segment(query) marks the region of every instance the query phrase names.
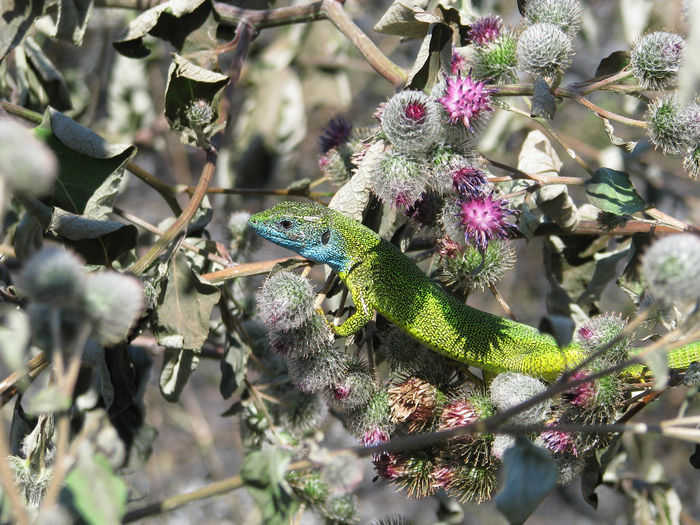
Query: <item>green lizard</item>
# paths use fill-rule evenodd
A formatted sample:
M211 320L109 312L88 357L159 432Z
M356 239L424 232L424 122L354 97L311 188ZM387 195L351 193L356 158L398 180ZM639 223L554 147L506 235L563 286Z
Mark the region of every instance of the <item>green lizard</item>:
M338 335L346 336L359 330L370 321L375 310L421 343L454 360L492 372L514 371L550 380L581 361L586 354L580 346L572 344L560 349L553 337L527 325L475 309L459 301L426 276L406 255L367 227L335 211L318 204L293 202L282 202L272 208L253 215L250 220L250 227L261 236L277 244L290 249L312 261L329 265L337 273L352 295L357 310L334 330ZM700 342L696 342L669 353L669 367L686 368L692 361L700 361Z

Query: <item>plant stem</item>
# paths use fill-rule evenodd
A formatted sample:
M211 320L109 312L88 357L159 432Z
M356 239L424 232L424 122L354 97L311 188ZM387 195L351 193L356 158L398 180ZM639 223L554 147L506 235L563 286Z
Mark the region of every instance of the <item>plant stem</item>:
M144 220L117 207L114 207L112 211L113 213L138 226L158 236L163 236L164 232L158 228ZM232 263L223 257L205 250L185 240L180 243L180 247L203 256L212 262L227 267Z
M245 484L240 474L210 484L190 492L170 497L136 509L127 512L123 519L122 523L129 523L143 518L168 512L188 503L204 499L240 488ZM289 464L287 470L301 470L313 467L313 463L307 460L303 460Z
M274 189L252 188L215 188L208 188L207 193L212 194L252 195L294 196L301 196L313 199L324 198L328 198L333 196L335 192L311 192L306 189ZM190 186L177 186L176 193L191 193L195 191L195 188Z
M407 77L406 72L386 57L358 26L348 17L343 8L342 3L336 0L321 0L312 3L265 10L253 10L238 8L219 2L215 2L215 9L220 15L222 20L228 22L238 22L244 19L258 30L270 27L323 20L329 20L337 29L343 33L377 72L397 88L401 87L405 84Z
M235 266L204 274L201 277L213 284L240 277L258 275L269 273L275 265L296 260L300 263L304 263L308 261L300 256L288 257L264 261L249 263L239 264Z

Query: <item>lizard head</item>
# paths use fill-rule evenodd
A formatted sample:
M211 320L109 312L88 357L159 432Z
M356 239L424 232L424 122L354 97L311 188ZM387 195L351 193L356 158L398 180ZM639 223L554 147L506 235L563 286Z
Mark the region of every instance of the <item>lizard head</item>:
M285 201L271 208L251 216L249 226L258 234L274 243L294 251L312 261L327 264L337 271L346 271L350 264L342 236L337 224L339 213L315 203Z

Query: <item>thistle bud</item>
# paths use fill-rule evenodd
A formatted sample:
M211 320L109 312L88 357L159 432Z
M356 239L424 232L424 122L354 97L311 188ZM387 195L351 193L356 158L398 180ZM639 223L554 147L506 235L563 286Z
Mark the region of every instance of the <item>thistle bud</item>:
M513 266L516 258L515 253L509 242L497 239L489 242L484 253L472 246L462 247L457 244L454 250L444 250L445 255L440 258L438 265L438 278L448 289L466 296L476 289L482 290L500 281L503 277Z
M137 278L110 271L102 271L89 276L83 299L85 310L93 323L93 332L99 342L104 345L113 345L127 338L131 328L140 316L144 306L144 297L141 283Z
M548 23L535 23L524 30L519 36L516 51L518 63L518 68L537 76L552 78L570 66L573 58L573 44L567 34L556 25Z
M630 58L630 67L635 77L643 87L648 89L661 90L671 88L676 85L681 62L686 43L681 35L665 32L654 32L645 35L638 39L631 51Z
M269 276L263 285L257 300L258 307L262 319L270 328L278 330L290 330L300 326L310 319L314 312L314 305L315 295L308 279L288 271L281 271Z
M321 315L314 312L309 320L297 327L286 330L272 330L269 334L269 341L270 347L283 357L290 358L305 358L320 353L331 348L334 338L326 320Z
M655 146L661 148L665 154L681 154L686 150L693 135L693 129L688 129L688 116L679 105L675 95L656 98L649 107L647 113L649 124L647 131L650 139Z
M505 372L496 376L491 383L490 388L491 401L498 410L503 411L507 410L526 401L545 390L545 386L538 380L532 377L512 372ZM513 422L525 424L535 424L544 421L551 404L551 400L546 400L520 412L511 418Z
M352 494L340 494L329 497L323 506L322 511L328 523L332 523L340 525L351 525L359 522L360 518L359 514L357 497Z
M583 8L581 4L578 0L529 0L526 5L525 12L525 16L530 24L543 23L547 23L555 25L570 37L575 36L581 28L583 17Z
M487 16L476 19L472 22L469 30L468 35L471 41L478 46L482 46L494 40L500 36L502 25L502 19L498 16Z
M437 141L440 128L439 119L439 108L432 98L420 91L401 91L392 97L387 103L382 113L381 120L382 130L396 151L410 155L420 155L430 149Z
M186 117L188 121L189 126L194 129L202 129L206 126L211 123L215 116L214 108L205 100L195 100L185 110Z
M625 327L627 323L623 318L617 315L609 314L603 314L592 318L582 324L576 331L574 335L574 340L587 350L591 352L597 351L619 335ZM629 350L629 339L625 338L605 351L604 356L615 362L621 362L627 358Z
M507 32L477 48L474 53L474 64L472 74L475 79L484 80L489 80L497 84L507 83L516 81L517 53L516 55L517 40L511 33Z
M700 296L700 240L696 235L685 233L665 237L657 241L647 250L642 259L641 274L651 293L656 297L671 303L695 302Z
M82 264L78 257L62 248L52 246L44 248L35 254L27 262L18 278L18 285L32 300L56 307L72 307L77 306L82 298L87 279Z
M318 392L334 384L338 384L347 373L348 369L348 359L346 355L333 348L328 348L316 354L303 358L292 358L287 361L289 375L292 381L298 389L305 393L313 393Z
M10 191L14 193L36 196L43 196L51 191L58 169L57 159L53 152L42 142L37 139L29 130L7 118L1 118L0 123L0 176L7 181Z
M420 198L428 183L428 174L419 161L411 157L398 153L386 151L373 164L371 186L374 193L380 200L396 208L403 208L411 206Z
M347 375L336 384L330 385L330 387L326 392L326 397L330 405L343 411L353 410L367 404L376 389L375 382L372 376L367 370L366 366L357 360L349 364Z

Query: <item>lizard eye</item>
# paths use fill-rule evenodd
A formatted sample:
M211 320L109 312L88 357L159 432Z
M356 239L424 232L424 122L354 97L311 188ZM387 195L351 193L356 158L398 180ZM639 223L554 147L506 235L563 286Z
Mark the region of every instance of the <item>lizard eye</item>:
M281 227L286 230L290 229L292 226L292 222L288 220L283 220L279 223Z
M321 236L321 241L324 246L328 244L329 240L330 240L331 234L330 230L325 230Z

